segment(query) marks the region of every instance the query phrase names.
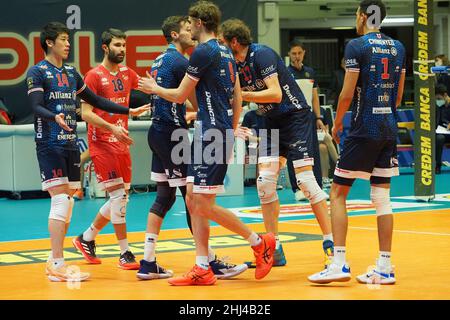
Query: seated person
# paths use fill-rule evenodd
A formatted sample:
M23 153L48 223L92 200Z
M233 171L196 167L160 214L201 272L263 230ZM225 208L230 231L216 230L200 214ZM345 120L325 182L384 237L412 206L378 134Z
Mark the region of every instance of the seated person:
M442 84L438 84L435 89L436 107L437 107L436 114L436 126L440 125L450 130L450 98L448 95L446 86ZM442 159L443 148L446 143L450 143L450 134L436 134L436 165L435 170L437 175L441 173Z
M327 131L318 130L318 135L320 155L321 167L323 188L331 188L331 182L329 177L330 165L330 159L333 164L336 164L338 158L338 154L332 138L330 134L331 129L330 125L327 121L326 117L324 117L323 122L327 129ZM325 111L321 106L321 115L324 116Z

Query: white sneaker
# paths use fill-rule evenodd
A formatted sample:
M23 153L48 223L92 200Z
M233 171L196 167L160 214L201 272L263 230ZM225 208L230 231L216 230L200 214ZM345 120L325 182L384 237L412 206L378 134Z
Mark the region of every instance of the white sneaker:
M333 262L327 268L322 271L312 275L307 278L311 282L319 284L326 284L332 282L345 282L351 279L350 267L346 264L342 265L338 265Z
M389 267L381 267L377 265L374 269L364 274L357 276L356 278L359 283L366 284L373 284L390 285L395 284L396 281L393 266Z
M301 201L306 200L306 198L302 191L301 190L297 190L295 194L295 197L296 201Z

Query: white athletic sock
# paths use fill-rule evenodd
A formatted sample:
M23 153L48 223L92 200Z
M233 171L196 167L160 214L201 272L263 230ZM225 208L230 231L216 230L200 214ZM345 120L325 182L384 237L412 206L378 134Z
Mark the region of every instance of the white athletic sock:
M278 250L281 244L279 238L278 234L276 237L275 235L276 244L275 249Z
M346 247L341 247L335 246L334 249L334 255L333 262L339 265L342 265L346 263Z
M379 253L378 266L386 268L389 267L390 269L391 265L391 252L380 251Z
M252 246L256 246L260 244L262 240L259 236L259 235L254 232L252 232L248 239L246 239L250 244Z
M333 237L332 233L328 234L324 234L323 237L323 241L324 241L328 240L333 241Z
M208 261L211 262L215 260L216 258L215 252L213 250L209 245L208 247Z
M208 270L209 267L208 256L196 256L196 265L205 270Z
M86 230L83 234L83 239L86 241L91 241L95 239L97 235L100 231L100 230L95 227L94 224L91 224Z
M128 242L127 238L123 239L118 241L120 247L121 253L122 255L125 252L129 250Z
M57 259L52 259L52 263L55 268L58 268L64 265L64 258L55 258Z
M152 262L156 260L155 254L155 250L158 236L157 234L150 233L146 233L145 236L144 256L144 261Z

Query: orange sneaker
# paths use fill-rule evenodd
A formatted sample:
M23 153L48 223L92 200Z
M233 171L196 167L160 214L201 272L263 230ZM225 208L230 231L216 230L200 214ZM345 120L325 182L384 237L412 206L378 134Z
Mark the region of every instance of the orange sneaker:
M136 260L134 255L131 251L127 251L120 255L118 267L124 270L139 270L140 266L140 265Z
M273 254L275 250L276 241L273 233L269 233L260 236L263 241L257 246L252 247L256 261L256 265L255 278L259 280L265 277L270 271L273 265Z
M167 281L172 285L177 286L202 285L213 285L217 279L210 266L207 270L195 265L189 272L180 277L171 278Z
M81 252L86 261L91 264L101 264L101 260L97 257L95 252L96 250L95 240L89 241L85 241L83 238L83 234L80 234L80 235L72 240L72 242L74 246L77 250Z

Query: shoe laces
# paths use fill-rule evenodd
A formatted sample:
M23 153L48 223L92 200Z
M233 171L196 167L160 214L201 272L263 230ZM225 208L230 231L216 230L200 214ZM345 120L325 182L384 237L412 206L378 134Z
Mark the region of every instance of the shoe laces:
M216 256L214 261L218 264L222 264L223 265L228 269L234 268L236 265L228 262L232 259L231 258L230 256L225 256L221 258L219 258Z
M131 262L135 261L135 257L133 253L130 251L127 251L122 255L124 259L125 258L127 262Z

